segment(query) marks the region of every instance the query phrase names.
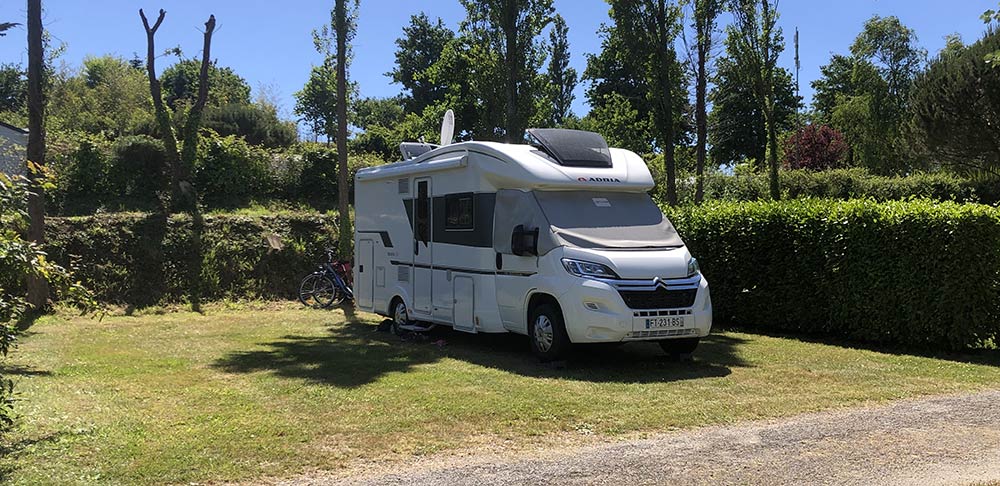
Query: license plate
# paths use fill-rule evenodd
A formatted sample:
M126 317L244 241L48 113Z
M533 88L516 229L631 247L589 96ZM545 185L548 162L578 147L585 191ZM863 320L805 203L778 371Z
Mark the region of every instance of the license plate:
M677 328L684 327L684 318L679 316L675 317L671 317L649 318L645 320L646 329L673 328Z

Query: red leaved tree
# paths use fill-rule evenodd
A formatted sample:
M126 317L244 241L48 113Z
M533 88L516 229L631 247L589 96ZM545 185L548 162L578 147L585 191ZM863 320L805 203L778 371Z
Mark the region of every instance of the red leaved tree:
M827 125L810 124L800 129L785 141L785 167L793 169L824 170L841 166L849 149L842 133Z

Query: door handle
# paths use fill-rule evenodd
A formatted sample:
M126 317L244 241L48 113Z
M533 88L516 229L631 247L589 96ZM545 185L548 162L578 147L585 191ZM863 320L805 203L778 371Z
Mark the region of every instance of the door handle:
M364 269L364 267L365 266L361 265L359 267L359 273L363 273Z
M419 253L419 242L415 240L414 241L413 243L414 247L414 255L418 255Z

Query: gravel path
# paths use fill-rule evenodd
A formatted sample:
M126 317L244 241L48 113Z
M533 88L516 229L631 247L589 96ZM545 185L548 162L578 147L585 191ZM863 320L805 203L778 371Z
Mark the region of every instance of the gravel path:
M878 407L808 414L790 418L711 427L659 435L652 438L597 446L539 451L515 458L481 458L453 457L431 462L424 460L401 465L393 472L370 472L363 476L304 476L277 483L290 486L346 484L392 485L573 484L763 484L912 485L967 484L1000 480L1000 390L961 395L905 400Z

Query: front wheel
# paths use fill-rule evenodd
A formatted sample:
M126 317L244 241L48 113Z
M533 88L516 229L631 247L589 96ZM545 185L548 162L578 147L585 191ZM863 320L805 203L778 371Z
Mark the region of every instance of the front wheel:
M301 281L299 293L299 299L303 304L317 309L328 308L336 302L343 299L340 291L331 279L321 274L310 274Z
M530 316L528 332L532 352L543 362L556 361L563 359L570 347L570 342L565 327L562 315L558 308L549 304L543 304L534 308Z

